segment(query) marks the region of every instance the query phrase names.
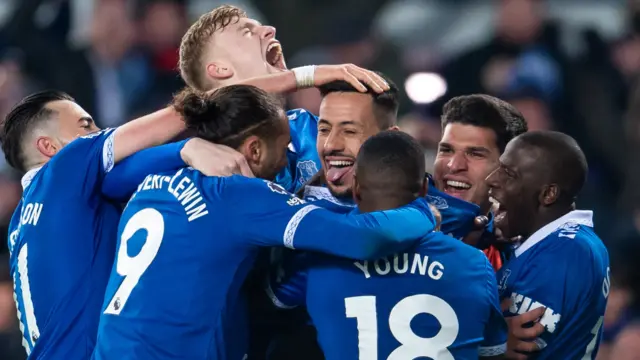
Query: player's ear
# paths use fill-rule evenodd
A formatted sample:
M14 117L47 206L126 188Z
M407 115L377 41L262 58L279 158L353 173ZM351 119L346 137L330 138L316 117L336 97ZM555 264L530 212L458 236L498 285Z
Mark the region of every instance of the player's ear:
M208 77L216 81L228 79L234 75L234 71L232 67L222 62L210 62L206 67L206 72Z
M46 157L49 158L53 157L61 148L60 144L59 144L51 138L45 136L41 136L36 139L36 147L41 154Z
M399 126L395 125L391 127L387 130L392 131L398 131L400 130Z
M545 185L540 193L539 197L539 201L543 206L547 206L551 205L557 201L560 194L560 190L557 184L548 184L550 185Z
M425 176L422 181L421 188L420 187L419 197L425 197L428 193L428 178Z
M264 150L260 138L254 135L252 135L246 139L241 147L241 151L247 160L252 163L259 164L262 156L264 156Z
M352 189L352 193L353 199L357 206L358 205L359 205L362 199L361 200L360 190L360 186L355 170L353 173Z

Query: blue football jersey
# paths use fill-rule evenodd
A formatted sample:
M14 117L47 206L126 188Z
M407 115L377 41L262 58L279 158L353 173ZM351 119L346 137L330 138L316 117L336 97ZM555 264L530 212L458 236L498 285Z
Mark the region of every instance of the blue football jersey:
M22 179L24 191L20 202L12 218L9 229L10 271L14 281L15 296L24 346L30 359L85 359L89 357L94 346L102 300L113 262L119 215L119 207L105 201L101 198L101 182L114 165L113 152L113 130L105 130L75 140L65 147L41 168L29 171Z
M544 348L535 359L595 359L602 334L603 318L610 288L609 261L607 249L593 230L592 211L573 211L544 226L516 248L514 254L498 273L499 292L502 298L511 298L512 302L511 306L503 315L510 316L524 313L539 307L545 307L546 311L540 321L545 327L545 331L537 340L538 344Z
M440 229L443 233L458 239L462 239L473 229L475 216L480 215L480 207L475 204L456 198L438 190L432 182L430 181L426 200L441 213L442 221ZM302 197L307 201L319 204L318 205L336 212L346 213L351 211L357 207L351 199L339 199L333 196L327 187L321 186L306 186ZM491 221L487 226L492 226Z
M192 169L187 168L174 172L148 176L125 208L118 229L118 251L104 299L104 311L101 316L94 359L244 359L247 344L245 302L240 289L261 247L278 246L324 252L353 258L376 257L376 252L395 252L394 247L406 248L433 229L434 223L426 201L417 201L402 209L359 215L333 213L294 197L280 186L265 180L235 176L226 178L206 177Z
M374 261L356 261L308 253L299 255L294 266L301 270L285 280L267 286L267 292L277 306L287 308L305 304L318 333L318 339L327 359L414 359L419 358L442 359L476 359L480 356L496 356L506 351L506 326L500 310L495 273L483 253L441 232L434 232L425 237L420 245L408 251Z
M291 193L295 192L314 175L317 173L321 166L317 152L316 144L317 134L317 117L313 114L303 109L296 109L287 112L290 128L291 143L289 145L287 153L288 165L278 175L275 181Z

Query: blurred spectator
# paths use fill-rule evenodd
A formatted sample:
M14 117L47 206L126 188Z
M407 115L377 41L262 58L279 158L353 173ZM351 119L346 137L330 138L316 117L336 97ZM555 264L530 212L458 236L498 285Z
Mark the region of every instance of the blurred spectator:
M13 298L13 284L9 274L8 266L9 262L7 255L0 255L0 357L4 360L21 360L26 358L26 354L22 344L22 336L17 327L17 321L15 305Z
M566 113L566 104L564 100L564 88L566 81L567 58L560 49L558 29L556 25L546 19L546 2L542 0L495 0L496 12L495 35L490 41L455 58L443 68L443 74L447 81L448 87L447 95L434 105L434 112L439 113L441 105L452 97L472 93L486 93L503 97L517 96L522 90L534 90L539 100L544 100L551 112L550 118L560 122ZM551 128L558 128L554 123Z
M137 9L138 29L138 40L140 49L149 57L151 68L153 74L145 96L138 100L138 105L130 118L157 110L161 106L170 102L172 95L185 85L176 71L178 62L180 41L188 27L185 0L138 0Z

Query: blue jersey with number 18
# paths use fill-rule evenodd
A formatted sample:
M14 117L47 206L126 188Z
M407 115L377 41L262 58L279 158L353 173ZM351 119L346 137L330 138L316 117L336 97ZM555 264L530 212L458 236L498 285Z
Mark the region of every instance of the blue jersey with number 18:
M24 191L20 202L12 218L9 229L10 270L14 281L16 303L23 336L23 344L30 359L85 359L90 356L95 340L101 305L114 255L116 228L120 212L118 207L102 199L101 185L106 175L113 167L113 130L105 130L73 141L41 168L29 171L22 179Z
M356 261L308 253L298 256L290 266L303 269L301 278L295 273L280 283L272 280L267 290L275 305L286 308L305 304L318 333L318 339L327 360L350 359L413 359L422 358L450 360L457 359L476 359L480 356L497 356L506 351L506 325L501 313L494 270L482 252L440 232L433 232L423 239L420 245L404 252L374 261Z
M401 209L360 215L337 214L305 203L272 182L238 176L225 178L207 177L192 169L187 168L174 172L147 176L125 209L119 224L117 255L105 296L104 311L101 316L94 359L242 359L245 355L247 338L245 303L240 290L260 248L266 246L283 246L358 258L374 257L406 247L434 228L434 222L425 200Z

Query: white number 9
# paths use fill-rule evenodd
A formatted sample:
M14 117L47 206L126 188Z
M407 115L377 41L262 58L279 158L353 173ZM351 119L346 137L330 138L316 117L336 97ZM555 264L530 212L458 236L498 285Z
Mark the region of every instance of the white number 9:
M164 219L160 212L151 208L145 208L132 216L126 224L121 236L120 243L116 260L116 270L119 275L124 276L124 278L104 312L106 314L119 315L140 278L150 265L154 259L158 252L162 242L164 233ZM128 254L128 242L135 233L142 229L147 230L147 236L145 242L140 251L136 256L130 257Z
M437 360L455 360L448 348L453 344L459 333L459 324L457 316L454 310L446 301L433 295L421 294L407 297L398 302L392 309L389 315L389 325L392 334L401 345L390 354L387 360L410 360L426 357ZM376 296L360 296L345 299L346 317L351 318L356 318L358 331L359 360L378 360L378 340ZM424 338L417 335L411 330L411 320L420 313L427 313L433 315L441 325L441 330L434 336L430 338Z

